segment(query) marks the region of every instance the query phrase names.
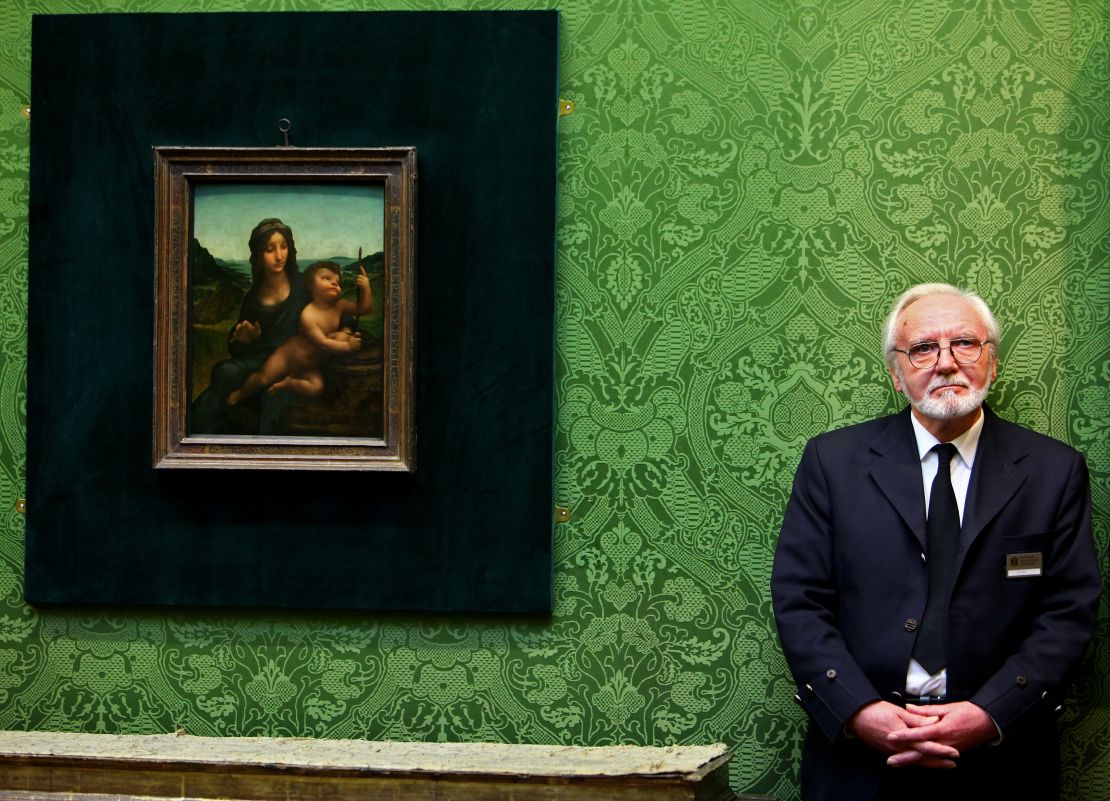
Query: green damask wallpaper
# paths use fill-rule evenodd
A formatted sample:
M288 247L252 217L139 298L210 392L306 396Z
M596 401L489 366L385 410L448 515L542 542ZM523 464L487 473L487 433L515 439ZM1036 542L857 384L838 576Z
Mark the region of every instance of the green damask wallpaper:
M7 0L0 16L0 728L250 735L608 744L724 741L734 747L734 788L794 799L802 720L774 633L766 587L780 514L806 436L899 407L877 352L879 323L887 303L910 282L943 279L971 286L990 300L1004 326L1001 377L991 396L998 412L1075 444L1089 455L1100 554L1110 538L1110 166L1110 8L1099 0L848 0L766 4L760 0L465 0L447 3L298 0ZM557 337L557 498L575 511L573 521L556 529L556 612L550 621L387 616L33 609L22 604L22 520L15 506L23 491L28 160L29 32L33 12L328 9L357 8L561 8L563 93L577 108L560 122ZM1065 798L1097 801L1110 785L1110 608L1105 600L1097 638L1065 715Z

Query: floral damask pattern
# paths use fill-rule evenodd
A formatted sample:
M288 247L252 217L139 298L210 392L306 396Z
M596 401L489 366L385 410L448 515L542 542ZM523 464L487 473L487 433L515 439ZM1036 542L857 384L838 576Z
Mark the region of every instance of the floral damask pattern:
M855 351L835 330L820 324L803 312L787 321L781 330L770 331L755 341L723 371L711 392L707 423L718 458L735 473L740 481L765 494L779 508L785 504L793 474L807 439L834 426L866 420L883 412L889 400L882 369L876 367L874 355Z
M727 742L735 790L796 798L797 760L804 724L774 631L767 592L776 532L801 448L818 431L875 416L899 406L878 351L878 328L890 298L912 281L946 280L972 286L993 304L1004 324L1001 373L991 398L999 413L1074 443L1089 457L1099 548L1110 548L1110 139L1110 13L1100 0L870 0L849 4L704 0L565 0L562 11L561 95L576 105L559 123L556 500L574 509L572 521L556 528L555 613L548 620L430 619L394 616L100 611L95 615L35 609L22 604L22 520L15 506L23 491L28 187L30 20L33 13L349 9L505 9L555 7L544 0L342 0L15 0L0 7L0 727L95 731L598 744ZM1104 603L1097 639L1064 714L1064 797L1085 801L1104 798L1110 770L1107 656L1110 616Z
M988 296L1003 294L1059 251L1066 251L1073 235L1088 224L1101 206L1101 190L1091 179L1104 147L1091 120L1079 115L1072 99L1046 75L1018 59L998 31L989 30L964 56L911 92L896 114L889 134L874 145L882 176L872 184L873 204L886 210L902 235L930 261L954 265L961 281Z

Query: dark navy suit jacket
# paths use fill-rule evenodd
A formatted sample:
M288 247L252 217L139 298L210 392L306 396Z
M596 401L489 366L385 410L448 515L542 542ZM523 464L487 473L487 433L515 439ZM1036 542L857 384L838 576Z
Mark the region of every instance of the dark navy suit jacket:
M799 689L798 700L812 718L804 749L801 780L803 800L866 801L875 795L883 778L885 757L843 734L846 722L859 707L878 699L897 701L903 692L916 626L926 606L928 577L925 561L925 505L920 463L908 411L823 434L809 441L799 466L777 546L772 581L775 614L784 653ZM963 797L1051 799L1058 796L1058 749L1054 713L1090 638L1098 611L1099 573L1091 532L1089 477L1083 456L1069 446L1001 419L987 410L968 490L947 632L948 700L970 700L986 710L1003 732L1003 742L961 755L959 769L950 772ZM1042 576L1007 578L1005 557L1019 553L1042 554Z

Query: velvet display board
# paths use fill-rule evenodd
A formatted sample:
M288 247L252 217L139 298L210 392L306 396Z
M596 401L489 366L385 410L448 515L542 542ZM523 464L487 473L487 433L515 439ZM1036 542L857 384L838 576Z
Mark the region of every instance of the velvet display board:
M30 602L546 612L551 603L553 278L558 16L553 12L36 15L33 24L27 436L26 598ZM156 471L151 466L153 231L152 146L258 146L280 145L279 118L292 120L291 143L308 147L417 147L416 473L408 474L222 470Z

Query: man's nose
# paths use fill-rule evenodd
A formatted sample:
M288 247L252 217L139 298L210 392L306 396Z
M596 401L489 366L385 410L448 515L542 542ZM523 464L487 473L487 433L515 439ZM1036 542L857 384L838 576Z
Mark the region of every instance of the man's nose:
M941 348L938 356L938 360L935 369L941 372L952 372L958 369L958 364L953 357L951 347Z

